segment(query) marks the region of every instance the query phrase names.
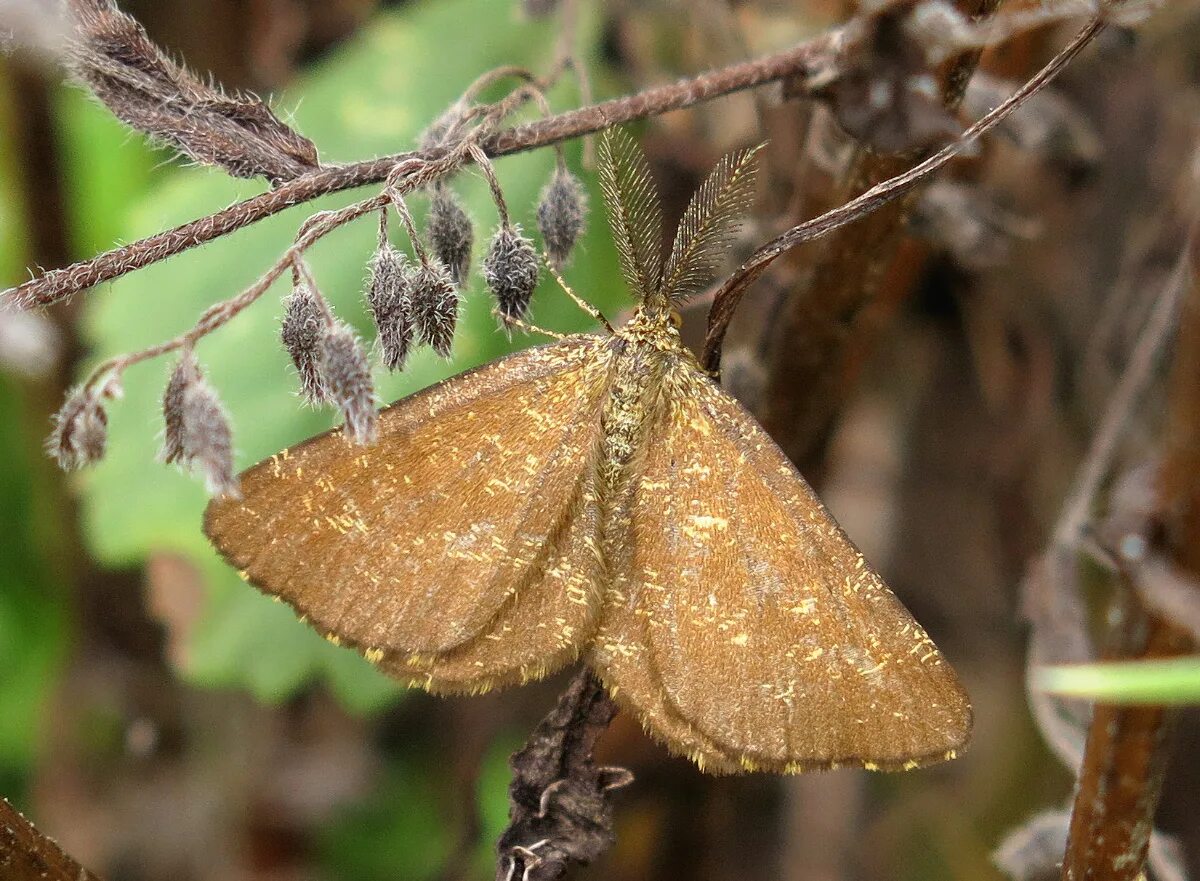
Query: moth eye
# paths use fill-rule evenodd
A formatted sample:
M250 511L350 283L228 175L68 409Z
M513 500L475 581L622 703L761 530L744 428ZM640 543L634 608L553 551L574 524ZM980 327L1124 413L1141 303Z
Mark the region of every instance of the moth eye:
M682 325L682 316L680 312L677 308L671 307L669 314L669 319L671 323L676 329L680 329Z

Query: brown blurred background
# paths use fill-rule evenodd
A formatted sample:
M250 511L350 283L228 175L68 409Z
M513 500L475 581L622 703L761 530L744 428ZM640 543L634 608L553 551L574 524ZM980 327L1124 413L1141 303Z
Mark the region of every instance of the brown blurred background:
M1074 779L1045 746L1027 708L1019 583L1042 548L1144 320L1178 257L1195 194L1200 103L1200 12L1179 3L1134 31L1112 27L1057 83L1052 105L1034 108L957 165L916 203L876 291L844 329L846 358L816 427L792 445L833 511L963 675L978 714L971 752L951 765L896 776L847 771L795 778L710 779L647 740L633 720L620 716L602 742L602 761L629 766L638 779L618 800L618 846L579 878L822 881L1001 878L991 852L1034 813L1066 804ZM319 678L270 703L233 684L210 686L177 674L190 622L204 602L203 573L185 556L164 547L118 569L97 562L71 485L39 453L40 438L88 349L80 335L87 297L121 298L121 281L46 314L43 349L7 358L1 366L9 458L22 474L0 485L3 520L31 557L8 565L20 578L0 630L13 688L30 723L8 733L1 791L81 861L109 879L446 879L490 877L489 848L504 820L505 758L552 704L564 677L478 698L435 699L415 691L355 713ZM837 201L852 143L820 104L779 101L774 94L736 97L653 121L640 133L673 218L712 163L728 148L769 136L763 191L745 250ZM401 29L416 4L334 0L130 0L122 4L160 43L224 84L272 94L391 18ZM61 114L78 112L53 57L24 51L0 60L0 107L10 231L4 283L22 279L23 266L59 266L108 246L79 230L122 230L118 221L80 226L78 213L109 210L83 186ZM621 93L785 45L847 16L840 2L691 2L603 3L587 57L604 95ZM746 300L725 351L726 382L753 408L768 407L782 376L767 339L783 302L828 255L818 244L792 254ZM1200 866L1200 732L1194 712L1179 725L1159 826L1180 836L1194 873ZM985 85L1024 80L1071 34L1070 26L1034 29L984 57L988 80L968 94L964 112L975 118L988 107ZM1154 450L1164 404L1159 381L1134 412L1119 461L1134 464ZM122 198L142 198L171 168L151 152L144 176ZM530 27L514 5L502 27ZM687 316L689 331L702 327L703 309ZM439 35L452 53L456 34Z

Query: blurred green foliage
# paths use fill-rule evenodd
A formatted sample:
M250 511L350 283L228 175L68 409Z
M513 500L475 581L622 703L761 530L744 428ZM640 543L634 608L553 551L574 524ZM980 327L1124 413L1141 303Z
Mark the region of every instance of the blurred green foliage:
M157 550L185 554L203 573L209 588L204 611L189 637L186 674L199 684L244 686L265 700L280 700L315 678L325 678L350 707L365 711L394 697L397 689L351 651L332 647L295 620L291 611L247 586L213 553L199 529L206 496L197 480L155 463L160 429L159 400L171 366L160 361L133 368L125 378L125 399L112 407L109 456L81 479L87 537L97 558L112 565L136 564ZM324 162L348 161L403 150L479 73L502 63L544 67L553 56L554 26L516 20L512 5L484 0L422 3L376 19L367 31L313 68L297 86L274 102L318 145ZM347 203L345 194L293 211L120 280L89 296L84 330L97 358L144 347L185 331L208 305L245 288L287 248L299 224L313 211ZM197 347L199 355L233 418L239 468L332 425L331 413L303 408L297 398L295 376L277 340L282 286ZM398 377L377 376L382 399L393 399L538 340L498 333L477 273L466 298L452 362L445 362L423 350ZM126 241L162 230L252 194L257 187L205 169L179 169L137 199L118 238ZM373 249L376 224L373 216L331 234L309 253L316 277L338 313L370 337L361 294L365 265ZM624 298L603 218L594 216L569 275L585 295L609 311ZM497 168L514 216L532 228L536 199L552 168L553 153L544 150L503 160ZM545 283L535 301L533 321L561 330L584 329L588 319ZM495 212L481 179L471 171L458 182L477 224L477 257L495 225ZM566 83L549 96L554 105L565 108L578 100L574 85ZM116 126L100 119L77 124L81 132ZM578 168L578 144L568 158Z
M41 712L55 682L67 641L66 589L61 565L54 562L61 533L55 526L50 485L55 479L49 462L40 453L40 435L47 426L31 423L30 412L37 413L35 384L0 372L0 529L0 767L0 791L19 801L41 732ZM31 257L24 222L25 205L15 160L14 127L9 124L11 109L7 93L0 93L0 280L21 278Z
M64 608L65 592L61 575L52 561L55 531L48 522L48 512L39 500L38 486L52 479L22 416L28 409L19 383L0 374L0 459L6 467L0 468L0 609L0 739L0 785L10 797L24 788L19 783L31 764L39 737L41 710L54 682L65 649L67 617Z

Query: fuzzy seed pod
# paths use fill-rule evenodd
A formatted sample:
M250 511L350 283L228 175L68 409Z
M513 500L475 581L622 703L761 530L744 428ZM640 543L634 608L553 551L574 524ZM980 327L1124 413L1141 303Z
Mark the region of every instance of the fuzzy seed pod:
M417 266L411 278L410 297L413 319L422 337L442 357L450 356L457 319L460 298L449 271L439 260L431 260Z
M285 312L281 327L281 339L300 377L303 397L310 403L321 403L326 397L319 369L319 344L325 330L325 322L315 293L306 282L300 281L293 288L293 292L284 300Z
M367 359L359 340L352 329L342 323L324 335L321 341L321 367L328 396L341 410L344 418L344 431L355 443L364 444L372 442L376 438L377 422L374 391Z
M74 470L98 461L105 454L107 439L107 415L96 391L80 387L71 392L54 418L54 427L46 445L48 454L55 459L62 470Z
M189 469L198 469L204 474L209 494L236 497L239 493L235 472L231 429L224 409L215 392L205 380L193 353L187 351L181 357L167 385L163 399L165 431L162 455L164 461L177 463Z
M189 352L182 356L172 372L164 392L162 404L164 423L164 436L161 457L164 462L171 463L187 464L187 457L185 451L185 425L184 416L186 395L190 386L202 380L202 375L194 356Z
M376 251L370 266L370 280L367 292L368 305L375 323L384 365L393 371L401 369L410 351L414 335L414 326L410 311L409 292L409 280L410 272L405 255L385 243Z
M584 228L587 203L584 187L577 177L570 172L560 168L556 169L549 183L543 191L537 211L537 221L551 265L560 270L568 259Z
M447 266L455 284L461 286L468 276L473 240L473 227L470 219L456 195L448 187L440 185L434 188L429 210L428 225L428 237L434 253L441 262Z
M486 283L497 299L501 313L508 318L521 318L527 311L539 278L539 261L531 241L523 236L519 226L503 225L493 238L483 265L483 271Z

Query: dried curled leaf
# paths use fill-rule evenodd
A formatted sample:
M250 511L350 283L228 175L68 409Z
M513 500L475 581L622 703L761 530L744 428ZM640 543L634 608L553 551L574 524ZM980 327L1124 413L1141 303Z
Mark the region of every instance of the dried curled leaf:
M120 12L113 0L69 0L77 25L72 61L75 73L118 118L152 137L173 146L196 162L218 166L235 177L263 176L275 183L288 180L319 167L316 149L313 143L282 122L262 100L252 95L229 94L205 82L172 61L151 41L138 21Z
M683 215L664 271L662 293L670 302L678 304L697 294L718 270L735 235L738 223L753 201L755 187L756 157L761 146L739 150L724 156L696 192Z
M614 716L616 707L593 675L584 671L574 679L552 711L538 725L523 748L509 759L514 774L509 788L510 822L497 844L500 860L497 877L545 881L560 878L571 863L589 864L611 847L615 840L612 801L615 791L632 782L632 773L622 768L596 766L592 754L596 741Z
M924 46L905 29L909 6L888 6L867 20L862 34L847 50L845 69L827 91L833 113L845 132L877 151L895 153L942 144L954 139L962 128L944 104L939 84L926 59Z
M626 280L640 300L650 298L658 291L662 273L662 209L645 158L639 147L627 133L614 129L606 133L600 143L599 177L616 246Z

